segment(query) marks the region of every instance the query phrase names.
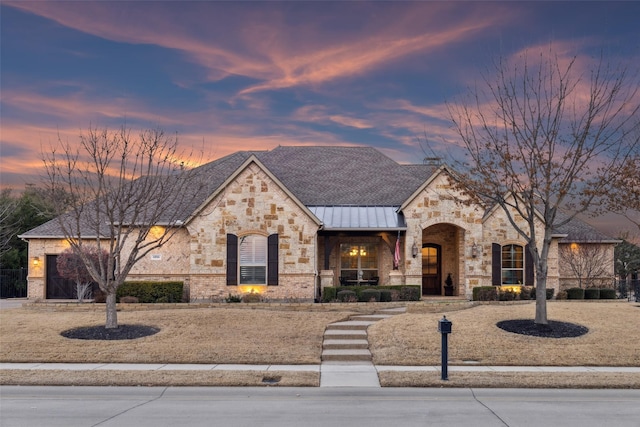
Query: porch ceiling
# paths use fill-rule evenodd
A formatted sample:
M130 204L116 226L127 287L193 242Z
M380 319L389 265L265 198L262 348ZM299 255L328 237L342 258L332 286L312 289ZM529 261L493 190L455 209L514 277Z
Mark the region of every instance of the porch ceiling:
M403 214L398 211L398 206L308 206L309 210L323 223L323 230L339 230L343 231L354 230L406 230L406 225Z

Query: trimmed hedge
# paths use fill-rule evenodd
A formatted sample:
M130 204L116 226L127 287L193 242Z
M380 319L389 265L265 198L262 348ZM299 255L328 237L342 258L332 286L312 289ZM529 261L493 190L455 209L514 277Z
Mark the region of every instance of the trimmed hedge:
M546 291L546 298L547 300L551 300L553 298L555 291L555 289L553 288L547 288ZM537 288L533 287L531 289L531 295L530 299L535 300L536 298L536 289Z
M585 290L581 288L571 288L567 290L567 299L570 300L575 300L584 299L585 294Z
M586 288L584 294L584 299L588 299L591 300L596 299L600 299L600 289L596 288Z
M344 302L340 293L344 291L352 291L356 301L369 301L371 296L366 299L362 295L363 292L373 290L376 301L386 302L395 301L419 301L421 296L421 286L417 285L408 285L404 286L377 286L374 288L363 286L349 286L327 287L323 288L321 301L324 303L339 301Z
M617 295L616 296L616 291L615 289L607 288L603 288L601 289L600 290L600 299L616 299Z
M183 282L165 282L143 281L138 281L134 282L124 282L117 290L116 294L117 302L120 302L122 297L136 297L140 303L175 303L182 302L183 298Z
M338 292L337 293L337 297L338 301L343 302L355 302L357 301L357 297L355 292L351 290L342 290Z
M360 294L358 300L361 302L380 302L381 297L380 292L380 290L376 289L364 289Z
M493 286L481 286L473 288L473 293L472 297L474 301L498 301L498 291L497 287Z

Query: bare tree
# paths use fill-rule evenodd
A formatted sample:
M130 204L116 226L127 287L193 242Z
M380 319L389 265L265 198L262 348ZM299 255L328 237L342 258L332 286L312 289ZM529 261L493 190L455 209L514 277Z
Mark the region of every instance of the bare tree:
M17 232L17 222L13 216L14 210L17 205L17 200L11 196L11 189L3 189L0 195L0 258L8 251L11 249L11 241Z
M93 279L81 256L76 253L73 248L68 248L57 257L57 262L56 267L61 277L74 281L76 285L76 296L79 302L83 302L84 299L91 297L91 286ZM97 271L100 267L100 263L106 264L108 255L107 251L101 250L94 246L84 245L82 249L84 253L84 258L90 261Z
M601 243L588 240L588 235L578 241L570 244L564 244L560 246L560 258L566 265L571 272L576 281L579 288L585 288L599 286L604 282L610 284L613 274L612 268L613 253L609 253Z
M535 324L547 326L546 292L549 250L555 231L581 213L591 208L598 195L612 177L619 173L633 149L637 146L638 82L626 69L612 68L601 59L587 73L580 72L576 56L564 62L550 50L537 56L532 63L526 53L519 58L519 64L514 65L503 59L495 63L491 73L484 77L484 86L470 91L470 98L449 105L449 112L467 154L466 160L460 163L462 186L489 202L500 206L511 224L529 245L535 267L536 285L536 301ZM563 209L568 215L558 215Z
M185 218L185 209L204 184L197 173L184 166L184 156L178 151L177 137L169 137L160 130L144 130L136 138L123 126L117 131L90 129L80 136L79 144L74 146L59 139L57 147L51 147L51 152L43 155L47 185L52 195L66 194L67 198L57 201L58 224L62 234L67 239L75 253L81 258L91 276L106 296L106 328L117 328L116 292L135 264L152 251L162 246L174 236ZM95 264L83 248L92 244L99 251L105 251L108 255Z
M635 225L640 232L640 152L636 151L622 167L617 175L613 176L608 186L605 190L605 195L607 198L607 206L609 210L619 213Z

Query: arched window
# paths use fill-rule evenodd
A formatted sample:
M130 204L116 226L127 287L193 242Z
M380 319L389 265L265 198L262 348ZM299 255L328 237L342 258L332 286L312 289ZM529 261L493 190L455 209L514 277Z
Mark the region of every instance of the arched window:
M512 244L502 246L501 257L501 265L502 269L501 280L501 284L520 285L524 284L524 247L520 245Z
M256 234L239 237L232 234L227 234L227 285L233 286L240 285L278 285L278 234L273 234L268 237Z
M266 284L267 260L267 237L259 235L249 235L239 238L239 285L252 284Z

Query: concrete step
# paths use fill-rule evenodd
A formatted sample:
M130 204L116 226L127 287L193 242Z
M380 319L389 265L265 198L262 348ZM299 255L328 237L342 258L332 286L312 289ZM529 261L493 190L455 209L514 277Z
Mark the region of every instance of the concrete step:
M327 325L327 330L365 330L371 325L376 322L372 321L366 321L350 320L348 321L338 322Z
M377 312L376 314L385 314L394 315L406 313L407 310L406 307L398 307L396 308L382 309Z
M351 322L352 321L366 321L375 322L392 317L394 315L388 314L372 314L370 315L355 315L350 317Z
M366 330L348 330L336 329L332 330L330 329L326 329L324 335L324 340L331 339L348 339L346 340L353 339L367 339L367 334Z
M349 350L331 349L327 349L322 351L322 361L368 361L372 360L372 357L370 351L366 349L355 349Z
M323 343L323 349L346 349L344 350L353 349L368 349L368 339L325 339Z

